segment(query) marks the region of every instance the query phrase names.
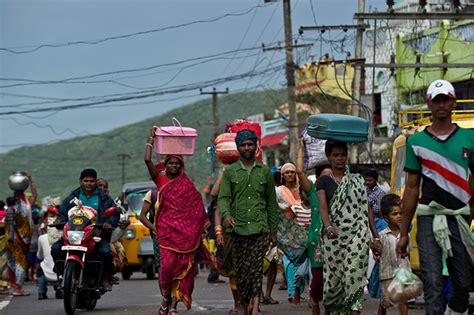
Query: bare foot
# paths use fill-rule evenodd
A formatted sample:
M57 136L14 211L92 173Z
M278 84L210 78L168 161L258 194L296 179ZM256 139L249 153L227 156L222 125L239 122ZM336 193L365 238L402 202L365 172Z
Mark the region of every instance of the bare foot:
M297 287L295 289L294 299L293 297L293 303L297 305L299 305L301 301L300 289L301 288Z

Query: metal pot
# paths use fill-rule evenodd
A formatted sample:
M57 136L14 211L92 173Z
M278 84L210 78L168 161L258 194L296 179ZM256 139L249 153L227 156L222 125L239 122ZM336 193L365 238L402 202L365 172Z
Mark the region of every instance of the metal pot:
M29 180L26 172L18 171L10 175L8 179L8 184L10 188L11 189L15 191L23 191L27 189L29 185Z

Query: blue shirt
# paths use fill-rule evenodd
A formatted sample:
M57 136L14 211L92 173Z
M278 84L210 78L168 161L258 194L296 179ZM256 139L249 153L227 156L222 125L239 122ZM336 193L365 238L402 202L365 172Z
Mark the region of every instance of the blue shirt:
M92 195L89 197L85 196L83 189L82 188L80 189L79 198L80 200L84 206L87 206L92 208L96 210L97 212L99 209L99 188L96 188Z

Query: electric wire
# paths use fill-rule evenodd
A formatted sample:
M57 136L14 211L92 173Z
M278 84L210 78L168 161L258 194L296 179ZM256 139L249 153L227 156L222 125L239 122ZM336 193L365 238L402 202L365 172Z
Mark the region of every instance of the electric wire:
M50 43L35 45L12 47L0 47L0 51L8 52L14 54L26 54L34 52L44 48L54 48L67 47L77 45L94 45L110 41L127 38L160 32L172 29L176 29L193 25L198 24L212 23L229 17L237 17L246 15L255 10L271 5L272 4L265 4L263 5L257 5L244 10L241 10L229 13L216 17L188 22L171 26L168 26L154 29L125 34L97 39L80 40L76 41L57 43ZM28 48L31 49L19 50L15 49Z
M243 78L261 75L270 72L276 71L280 67L269 67L260 71L252 71L245 73L228 77L211 80L202 82L179 86L172 88L153 91L147 91L144 93L129 93L136 95L132 95L117 97L115 97L88 103L66 105L53 107L35 108L21 111L15 110L0 112L0 116L24 113L45 112L53 110L63 110L74 109L96 105L104 104L114 102L121 102L130 100L147 98L160 95L173 94L194 89L210 86L230 81L239 80Z

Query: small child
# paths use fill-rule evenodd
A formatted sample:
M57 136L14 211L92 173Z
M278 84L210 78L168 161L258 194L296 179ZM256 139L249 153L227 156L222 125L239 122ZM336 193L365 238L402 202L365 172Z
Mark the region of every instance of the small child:
M387 289L394 277L394 272L401 262L405 268L410 268L410 263L408 257L401 260L397 257L396 250L396 246L400 236L400 227L402 215L401 208L401 201L400 197L394 194L386 194L381 200L381 212L383 217L388 223L388 227L381 231L379 235L382 245L382 251L380 257L376 258L380 260L380 282L382 290L382 296L379 307L378 312L379 315L386 315L386 309L392 306L387 293ZM408 314L408 304L399 304L400 315Z

